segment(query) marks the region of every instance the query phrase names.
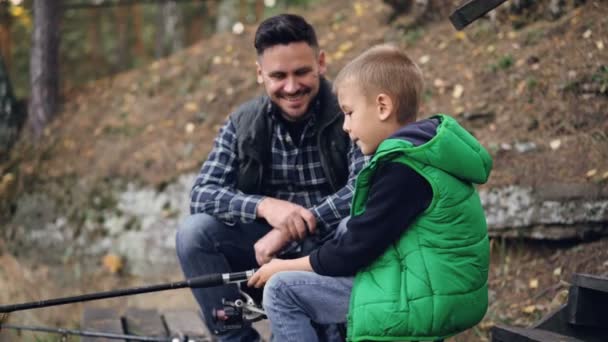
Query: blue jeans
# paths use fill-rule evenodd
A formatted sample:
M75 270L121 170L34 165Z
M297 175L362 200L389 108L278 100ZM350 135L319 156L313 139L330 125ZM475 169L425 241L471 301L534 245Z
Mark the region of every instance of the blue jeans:
M279 272L271 277L264 289L263 306L270 321L273 337L273 341L288 342L302 341L306 342L319 341L318 333L311 321L324 325L342 323L346 322L351 291L354 277L331 277L319 275L313 272L295 271ZM339 335L327 339L331 341L339 340Z
M319 275L313 272L294 271L280 272L272 276L264 287L263 304L266 313L270 321L274 341L281 342L305 341L341 341L342 339L337 328L337 324L345 323L346 321L354 277L331 277ZM346 225L348 217L341 222L336 231L336 237L346 232ZM318 325L326 326L323 332L319 332Z
M267 224L255 222L250 224L237 224L233 226L229 226L207 214L196 214L187 218L181 223L176 236L176 248L182 271L187 278L208 274L234 272L246 270L258 267L253 246L257 240L264 236L271 228ZM218 336L218 340L228 342L237 341L248 342L260 340L259 334L251 326L247 326L242 329L226 331L222 335L212 318L213 308L222 308L222 298L233 300L240 298L237 284L216 287L192 289L193 294L201 308L206 324L210 331Z

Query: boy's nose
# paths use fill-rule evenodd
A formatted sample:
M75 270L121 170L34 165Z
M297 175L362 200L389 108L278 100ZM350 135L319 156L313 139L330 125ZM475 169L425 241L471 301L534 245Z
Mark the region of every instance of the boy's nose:
M348 116L345 116L343 124L343 129L346 133L350 133L350 126Z

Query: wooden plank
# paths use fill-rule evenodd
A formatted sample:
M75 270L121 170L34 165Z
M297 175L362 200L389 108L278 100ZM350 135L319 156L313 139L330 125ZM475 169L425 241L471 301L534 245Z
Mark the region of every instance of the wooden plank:
M104 333L125 334L122 322L120 313L117 309L111 308L105 308L85 307L82 316L81 325L81 329L87 331L100 332ZM91 337L82 337L80 342L110 342L123 341L125 340Z
M127 334L140 336L157 337L165 337L169 335L165 327L160 315L156 310L150 309L128 308L124 315L125 329Z
M198 341L213 341L212 337L198 312L190 310L177 310L173 311L168 311L163 313L163 317L170 336L182 337L186 336L190 338L194 338Z
M601 328L604 328L608 326L608 315L606 315L606 308L608 308L608 293L588 288L572 285L569 291L568 302L568 321L570 324L577 325Z
M583 288L590 289L602 292L608 294L608 278L594 275L574 273L572 277L572 285L577 286Z
M605 342L608 335L608 327L600 328L583 326L570 324L568 321L568 310L567 305L562 305L557 309L549 313L530 328L540 329L572 337L574 337L587 342Z
M492 342L545 342L549 341L564 342L585 342L582 340L571 337L566 336L548 331L537 329L522 328L497 325L491 329Z

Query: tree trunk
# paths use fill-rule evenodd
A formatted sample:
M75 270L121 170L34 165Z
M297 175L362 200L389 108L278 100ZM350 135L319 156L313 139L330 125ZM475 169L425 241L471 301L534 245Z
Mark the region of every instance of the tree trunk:
M221 0L218 7L218 12L216 26L216 32L226 32L231 30L233 25L236 21L238 16L238 4L237 0Z
M56 112L58 100L58 52L60 36L59 31L59 24L61 0L33 0L34 25L32 35L32 43L30 63L30 72L31 94L29 108L29 124L35 135L39 137Z
M255 22L260 22L262 19L264 15L264 9L265 5L264 4L264 0L256 0L255 5Z
M156 46L156 54L157 58L162 58L182 48L183 44L182 40L184 35L179 33L178 31L180 24L181 18L177 4L174 0L165 0L159 5L158 28L158 32Z
M6 70L10 70L11 60L11 44L12 46L11 37L11 26L12 20L11 16L8 11L9 3L0 1L0 55L4 60Z
M3 66L2 57L0 54L0 161L5 159L10 149L17 139L19 130L24 119L24 113L18 109L16 100L13 94L8 74L8 69Z
M100 77L101 75L100 71L104 69L104 64L102 60L102 53L100 47L102 46L101 33L101 18L98 12L99 10L95 8L90 8L92 9L87 9L89 18L88 27L87 42L86 42L89 46L88 50L90 58L90 62L92 65L92 70L95 77Z
M115 52L117 56L117 66L115 66L115 71L122 71L127 69L130 65L129 42L129 16L132 4L125 8L121 6L116 6L114 11L116 23L117 39L116 49Z
M142 29L143 25L142 10L140 4L134 4L131 9L131 15L133 19L133 27L134 37L135 41L133 47L133 55L141 60L145 59L146 53L143 40L143 31Z

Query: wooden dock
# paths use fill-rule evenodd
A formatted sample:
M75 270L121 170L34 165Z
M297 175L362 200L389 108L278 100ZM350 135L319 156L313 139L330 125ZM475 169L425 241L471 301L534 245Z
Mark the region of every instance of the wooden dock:
M152 309L142 309L130 307L123 311L116 308L103 308L88 306L83 309L80 330L126 335L167 338L180 342L186 340L190 342L211 342L216 340L206 327L199 311L188 309L178 309L159 311ZM253 323L254 328L260 333L263 341L270 341L270 329L268 320L264 320ZM95 337L82 337L81 342L115 342L121 340Z
M166 337L180 341L184 340L202 342L215 341L205 326L199 312L191 310L176 310L160 312L150 309L129 308L123 312L113 308L107 308L85 307L82 315L81 330L107 333L153 337ZM116 339L89 337L82 337L81 342L116 342Z

